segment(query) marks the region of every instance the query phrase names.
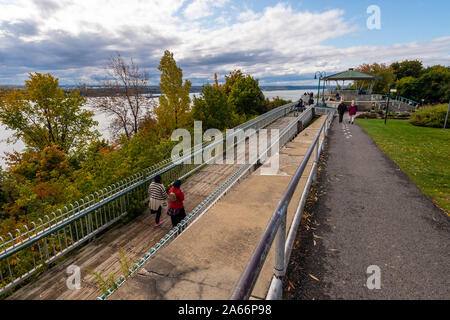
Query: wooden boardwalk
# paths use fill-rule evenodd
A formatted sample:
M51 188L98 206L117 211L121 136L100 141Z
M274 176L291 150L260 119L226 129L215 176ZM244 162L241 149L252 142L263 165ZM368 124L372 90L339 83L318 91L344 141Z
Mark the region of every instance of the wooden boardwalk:
M117 281L121 275L120 256L121 248L127 257L136 262L141 258L172 229L170 218L166 215L162 215L161 220L163 224L159 227L155 227L155 218L148 210L130 222L118 225L81 248L67 255L65 260L44 273L35 281L16 290L8 299L19 300L94 300L102 294L97 285L95 278L89 271L90 270L101 273L105 278L110 274L115 274ZM185 194L185 203L186 213L190 212L240 168L243 165L212 164L205 167L189 178L181 187ZM70 265L81 267L81 290L69 290L66 284L69 275L65 272ZM285 117L279 119L267 127L268 129L275 128L283 128L293 121L295 117Z

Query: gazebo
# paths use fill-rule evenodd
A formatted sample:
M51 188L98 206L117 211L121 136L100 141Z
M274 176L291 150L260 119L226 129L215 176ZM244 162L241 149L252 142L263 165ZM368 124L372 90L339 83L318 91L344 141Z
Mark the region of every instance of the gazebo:
M371 94L374 85L376 80L380 80L381 77L374 76L369 74L357 71L351 68L346 71L325 77L322 79L326 82L331 81L336 81L336 84L339 85L338 81L343 81L343 87L346 80L353 81L359 81L355 83L357 84L356 90L360 91L364 87L367 82L368 86L368 94Z

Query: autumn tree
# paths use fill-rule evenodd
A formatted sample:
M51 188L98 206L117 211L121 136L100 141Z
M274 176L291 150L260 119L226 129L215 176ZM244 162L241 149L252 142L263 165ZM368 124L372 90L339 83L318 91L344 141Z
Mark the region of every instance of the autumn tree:
M93 109L106 114L111 117L110 130L114 138L118 139L121 134L125 134L126 138L129 139L138 132L140 120L149 113L153 105L152 100L145 96L144 94L149 84L149 77L147 72L141 71L139 67L132 59L128 62L123 59L120 54L110 57L106 70L109 80L103 82L102 85L109 94L101 97L92 98Z
M93 120L93 112L81 109L86 100L76 90L66 94L60 87L58 79L49 74L34 73L29 75L29 80L25 81L25 90L11 89L0 94L0 121L9 129L14 130L13 140L21 139L31 150L40 151L53 144L57 145L60 149L67 153L82 149L87 143L99 135L97 131L92 129L98 123Z
M162 93L159 98L159 104L154 110L161 128L165 134L170 134L174 129L184 127L188 125L189 121L190 104L191 100L189 96L191 87L191 83L189 80L185 80L183 85L183 74L182 69L178 67L172 53L166 50L159 64L158 70L161 71L160 86Z
M381 79L376 81L373 90L376 93L386 93L390 84L392 84L395 80L395 76L394 72L391 67L385 64L374 63L372 64L363 64L359 66L356 70L376 76L380 77ZM369 85L367 82L359 83L359 81L355 81L357 88L361 88L366 89Z
M14 192L15 196L4 207L4 214L15 218L16 221L27 219L35 218L40 215L50 213L63 204L80 197L78 191L73 188L72 181L73 168L70 166L68 158L64 151L54 144L50 144L41 151L28 151L21 153L16 152L7 154L6 161L9 166L8 171L14 184Z
M233 70L235 71L231 72L227 75L225 75L225 82L223 86L226 94L227 94L228 97L230 95L232 86L240 79L242 79L245 77L241 70Z
M3 204L7 203L7 195L5 190L4 189L6 178L6 174L3 170L1 166L0 167L0 219L1 217Z

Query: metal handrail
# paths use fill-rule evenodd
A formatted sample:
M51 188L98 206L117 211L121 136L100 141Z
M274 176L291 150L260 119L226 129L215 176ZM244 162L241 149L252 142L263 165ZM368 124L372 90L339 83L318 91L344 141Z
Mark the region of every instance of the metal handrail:
M170 240L180 233L181 230L187 230L186 226L192 226L192 222L198 221L193 218L197 219L202 215L208 211L227 191L245 175L247 171L251 169L251 166L261 159L262 155L270 152L271 156L275 152L280 150L276 148L277 144L280 147L286 143L296 135L298 122L307 123L312 119L312 108L307 108L304 112L297 117L291 124L281 130L277 141L272 141L262 152L258 152L252 159L251 158L220 186L214 191L186 217L163 237L160 242L147 253L133 266L128 271L128 277L136 273L143 264L156 254L163 246L168 244ZM122 276L116 283L116 289L110 288L109 291L96 299L100 300L105 300L115 292L126 282L126 276ZM202 212L200 216L196 217L199 212ZM205 209L204 209L207 205L209 206Z
M404 102L409 102L407 103L411 102L415 105L419 104L420 103L416 101L402 96L397 96L396 99L397 100Z
M224 140L205 143L202 144L203 148L206 144L207 149L202 148L198 151L192 152L192 150L198 146L192 148L189 154L175 163L173 163L171 158L165 160L145 170L147 174L139 173L101 190L95 193L99 201L95 203L95 196L92 194L76 202L77 206L72 206L70 210L65 207L65 213L61 212L59 216L52 212L53 220L46 216L47 222L41 224L26 231L27 237L21 233L19 229L16 229L18 235L15 237L10 236L10 240L3 243L2 254L0 254L0 260L18 251L15 249L20 247L15 242L20 239L20 243L24 243L28 240L35 242L41 238L43 234L56 231L60 229L65 225L67 220L71 221L75 219L80 218L100 207L150 181L157 175L161 175L186 161L193 158L206 150L210 150L219 144ZM294 102L272 110L265 114L251 120L234 128L235 132L227 138L239 135L239 130L244 130L265 119L274 114L278 111L293 108ZM77 208L81 209L75 214Z
M194 151L174 163L171 159L167 159L141 172L101 190L52 213L49 218L47 214L43 220L38 218L38 223L31 222L31 227L25 225L17 229L14 235L10 233L5 237L0 237L0 293L14 286L36 272L44 263L50 263L59 257L80 245L91 238L96 234L110 226L126 214L133 196L138 196L141 200L146 186L157 174L164 175L162 179L169 183L180 177L190 174L202 165L184 165L185 161L193 158L201 152L213 148L217 145L224 142L225 138L218 141L208 142L206 148L201 148L197 151L198 145L193 147ZM239 136L240 131L250 128L258 129L267 125L295 109L295 102L279 107L236 127L234 133L226 137ZM12 256L21 254L27 248L31 266L26 268L25 273L16 274L8 259ZM6 263L5 267L6 277L2 273L2 263ZM24 263L23 259L15 259L16 263ZM37 258L33 253L39 250ZM5 278L11 279L5 282Z
M315 160L317 164L319 153L319 142L320 136L326 125L328 130L330 120L335 116L335 111L327 113L327 117L295 173L271 218L252 256L246 266L234 289L230 299L235 300L248 300L256 282L263 267L269 251L276 236L278 237L275 255L275 260L274 273L276 277L280 277L284 276L286 263L285 258L286 226L286 221L287 209L297 186L312 154L316 149Z

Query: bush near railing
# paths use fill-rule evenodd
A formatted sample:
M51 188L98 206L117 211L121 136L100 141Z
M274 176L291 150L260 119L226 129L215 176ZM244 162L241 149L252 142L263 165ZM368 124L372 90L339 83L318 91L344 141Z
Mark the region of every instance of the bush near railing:
M437 128L443 128L448 109L448 105L442 104L443 105L421 107L411 116L410 123L416 126L430 127Z

